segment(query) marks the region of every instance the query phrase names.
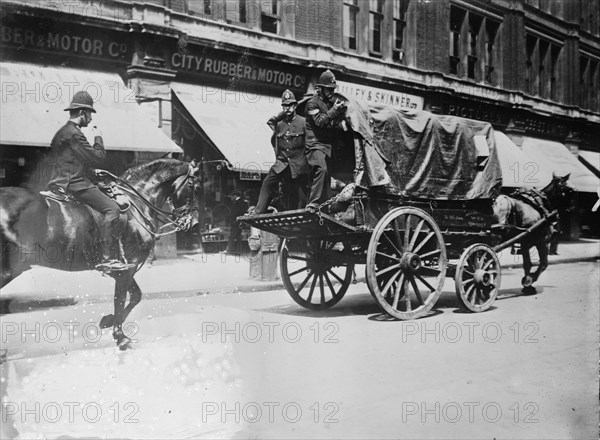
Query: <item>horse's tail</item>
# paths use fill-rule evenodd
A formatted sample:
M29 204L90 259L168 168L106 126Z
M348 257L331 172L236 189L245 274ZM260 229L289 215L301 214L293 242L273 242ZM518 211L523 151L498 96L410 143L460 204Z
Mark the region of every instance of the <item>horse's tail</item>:
M23 210L31 203L37 199L33 192L23 188L11 187L0 188L0 230L2 238L17 243L18 239L18 235L14 228Z
M505 195L499 195L495 200L493 206L493 210L494 216L499 224L510 224L509 217L513 208L513 202L511 198Z

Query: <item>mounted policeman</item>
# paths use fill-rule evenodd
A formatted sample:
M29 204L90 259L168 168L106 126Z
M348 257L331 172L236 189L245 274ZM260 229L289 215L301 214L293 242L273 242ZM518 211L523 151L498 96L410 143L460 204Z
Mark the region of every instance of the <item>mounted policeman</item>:
M294 94L289 90L285 90L282 95L282 107L283 111L269 119L267 123L273 131L273 146L275 150L276 161L269 171L263 182L254 214L263 214L276 193L278 184L282 182L284 196L289 200L288 208L294 209L304 207L306 200L304 184L307 172L305 152L305 118L296 113L297 101Z
M121 215L119 206L116 202L101 191L92 183L93 169L102 166L106 155L101 132L95 127L91 128L94 136L94 144L90 145L80 129L88 126L92 120L92 113L96 112L93 106L93 99L85 90L75 93L69 106L63 110L69 111L69 119L65 125L58 130L51 142L51 176L48 185L49 189L63 192L71 195L80 202L88 205L101 213L104 217L102 236L102 260L95 268L104 271L114 271L127 270L129 266L114 256L120 254L120 239L126 225L126 217Z

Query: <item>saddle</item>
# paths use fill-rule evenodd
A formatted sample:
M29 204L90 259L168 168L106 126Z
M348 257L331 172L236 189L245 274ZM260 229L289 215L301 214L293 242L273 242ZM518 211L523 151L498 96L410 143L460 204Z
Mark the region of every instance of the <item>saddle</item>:
M94 170L97 180L95 183L96 187L106 195L117 203L122 213L126 212L130 207L131 205L127 197L120 188L116 181L117 177L107 171L98 169L99 170ZM83 204L71 194L67 192L62 188L57 186L52 186L47 190L38 192L45 198L60 202L78 204Z
M546 217L550 215L551 210L549 205L549 201L546 195L540 191L536 189L532 189L526 190L522 189L518 189L509 196L517 199L526 203L535 209L539 212L541 216Z

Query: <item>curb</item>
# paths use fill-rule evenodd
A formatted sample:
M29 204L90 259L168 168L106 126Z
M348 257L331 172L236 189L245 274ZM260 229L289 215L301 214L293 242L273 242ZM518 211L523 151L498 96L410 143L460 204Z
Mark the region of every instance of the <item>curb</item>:
M283 282L280 280L265 281L265 285L243 285L235 287L214 287L206 289L194 289L179 291L154 292L144 293L142 300L148 300L182 298L218 294L252 293L257 292L264 292L277 290L281 290L285 288ZM66 296L61 298L45 299L41 299L30 296L18 297L0 298L0 315L5 315L13 313L22 313L35 310L41 310L56 307L64 307L79 304L80 297L74 296ZM550 262L550 264L561 264L594 261L598 261L600 256L587 256L589 257L565 258L561 258ZM90 298L87 303L92 304L113 302L112 294ZM522 268L522 263L501 264L502 269L509 269ZM367 281L364 276L359 276L356 280L363 283Z

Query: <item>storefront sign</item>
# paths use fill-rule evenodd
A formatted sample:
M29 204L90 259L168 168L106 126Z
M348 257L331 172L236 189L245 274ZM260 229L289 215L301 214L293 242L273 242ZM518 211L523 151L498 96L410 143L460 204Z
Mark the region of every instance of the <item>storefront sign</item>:
M444 103L442 112L447 115L458 116L463 118L472 119L489 122L488 123L506 126L510 120L510 115L501 108L497 107L474 103L475 104L463 103Z
M353 98L368 104L380 104L387 105L402 109L419 110L423 110L423 98L418 96L382 89L341 81L337 81L338 87L336 91L349 98Z
M568 129L566 125L555 120L545 119L529 116L525 116L523 117L518 117L513 119L513 125L517 128L524 130L528 134L537 134L563 139L568 135Z
M112 35L102 30L66 23L46 22L16 15L9 15L0 26L0 41L2 48L20 52L35 52L39 53L100 58L118 61L125 61L130 62L131 58L129 45L124 38L118 38L116 33Z
M192 52L188 46L185 52L179 51L170 54L169 59L171 69L226 79L229 83L239 81L248 83L272 86L281 88L300 89L305 90L306 76L292 67L283 64L275 66L267 65L267 61L255 58L248 53L236 54L212 49L204 50L194 47Z

